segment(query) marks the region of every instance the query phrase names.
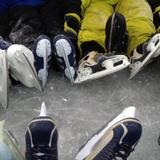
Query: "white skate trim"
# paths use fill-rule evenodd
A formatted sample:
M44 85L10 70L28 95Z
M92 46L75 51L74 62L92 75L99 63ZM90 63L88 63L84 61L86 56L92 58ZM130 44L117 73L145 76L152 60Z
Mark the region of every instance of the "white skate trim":
M102 67L105 67L106 69L89 75L86 75L90 72L89 67L87 71L86 69L86 74L84 73L78 73L76 80L75 78L75 83L80 83L85 82L87 81L96 79L109 75L121 70L129 66L130 63L129 62L128 58L124 55L116 55L112 57L111 58L106 60L102 63ZM115 66L113 65L119 62L123 62L119 64Z
M38 72L38 76L42 83L42 88L44 89L46 85L48 74L48 70L47 66L48 62L48 58L51 54L51 44L49 40L47 39L44 39L40 40L37 44L36 53L39 57L43 58L44 68L42 69Z
M34 65L32 64L32 60L34 60L32 52L29 49L22 45L20 45L14 44L10 46L7 51L7 56L10 67L10 72L13 77L15 77L15 79L19 81L23 84L28 87L33 87L33 86L39 90L42 91L42 89L39 81L38 78ZM14 63L19 63L20 65L19 67L23 67L22 65L25 65L26 72L24 69L24 73L20 73L20 75L16 70L18 69L14 65ZM31 81L28 81L24 75L24 78L22 74L27 74L25 73L29 74L25 76L27 76L29 77Z
M5 110L8 106L8 68L6 56L7 54L5 50L0 50L0 102Z
M68 79L70 79L71 83L74 84L74 78L75 72L74 68L70 66L68 56L71 54L72 50L71 46L70 45L67 40L63 39L58 40L55 44L55 45L57 53L58 56L63 58L65 62L66 68L65 72Z
M154 34L154 38L153 36L149 42L148 41L147 51L151 51L150 52L143 61L143 62L138 61L133 64L130 64L130 75L129 79L131 79L137 74L149 63L152 58L155 58L159 56L160 54L160 35L159 33L155 35Z
M83 160L91 153L93 149L100 140L101 140L102 136L116 124L121 122L123 120L131 118L135 118L135 116L136 108L133 106L126 108L115 118L105 127L97 134L92 137L79 152L76 157L76 160Z

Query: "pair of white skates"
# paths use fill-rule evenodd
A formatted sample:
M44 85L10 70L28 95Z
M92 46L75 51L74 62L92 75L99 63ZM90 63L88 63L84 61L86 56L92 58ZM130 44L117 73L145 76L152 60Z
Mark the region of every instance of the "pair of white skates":
M142 131L142 126L140 121L135 118L135 114L136 108L134 107L128 107L110 122L106 125L100 130L81 148L76 156L75 160L93 160L93 159L97 160L102 159L102 160L123 159L123 160L127 159L130 154L135 148L139 141L141 137ZM26 160L33 159L39 159L58 160L57 153L57 140L58 134L54 133L56 128L52 119L47 116L47 111L44 103L42 103L41 111L40 115L32 120L29 124L27 128L26 141ZM4 127L4 122L0 122L0 155L3 160L8 160L12 159L17 160L24 160L24 158L17 146L16 141ZM46 145L51 141L55 145ZM51 124L47 126L42 127L45 124ZM54 126L53 130L50 129L51 126ZM44 134L47 136L44 139ZM35 141L38 139L40 141Z
M150 63L152 59L158 57L160 54L160 33L156 33L145 45L144 52L140 54L141 53L138 53L136 49L134 50L133 55L130 59L130 60L124 55L109 55L105 56L93 51L94 52L91 52L80 61L80 64L77 70L77 75L73 68L75 68L74 67L70 65L69 58L68 58L72 49L71 47L69 48L70 44L66 41L65 43L60 40L58 46L63 46L59 51L60 54L61 52L61 57L63 57L66 64L67 77L69 78L72 84L75 84L85 82L91 80L97 79L104 76L112 74L125 68L129 66L130 70L130 79L131 79L139 72L149 63Z

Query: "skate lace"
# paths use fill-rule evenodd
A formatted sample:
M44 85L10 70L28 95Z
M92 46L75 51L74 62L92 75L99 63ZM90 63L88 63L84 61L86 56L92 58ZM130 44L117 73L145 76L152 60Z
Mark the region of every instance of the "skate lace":
M122 143L119 148L118 152L115 153L115 160L127 160L127 157L131 154L129 153L133 152L134 148L133 148L130 146L124 143Z
M47 146L43 147L45 146L41 147L40 146L32 148L32 156L33 160L48 160L57 159L56 149L54 147L54 149L50 147L45 147Z
M98 155L97 160L104 160L102 159L111 160L127 160L127 158L134 149L135 148L133 148L128 145L124 143L123 143L118 146L117 147L117 142L115 141L111 144L113 145L108 146L108 148L106 149L104 148L102 152ZM117 148L118 147L117 151L115 153L115 149L113 148Z

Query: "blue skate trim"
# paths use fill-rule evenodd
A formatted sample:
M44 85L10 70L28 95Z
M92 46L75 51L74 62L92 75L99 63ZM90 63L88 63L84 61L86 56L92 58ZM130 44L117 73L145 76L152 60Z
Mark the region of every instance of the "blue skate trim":
M40 40L45 39L49 40L51 42L49 37L48 37L45 35L40 35L35 41L33 45L33 49L32 49L35 60L35 68L37 72L37 74L39 70L44 68L44 59L43 61L44 58L43 57L39 57L36 52L37 48L37 46ZM50 61L52 54L52 52L51 54L48 58Z
M111 141L98 153L94 159L95 160L109 159L113 159L116 157L120 157L125 160L127 159L127 158L134 149L139 140L141 136L142 131L142 127L141 124L135 122L129 121L127 122L125 122L119 125L113 129L113 136ZM126 127L126 132L124 129L122 126L122 125Z
M54 55L58 65L60 68L61 69L64 71L65 70L67 66L66 67L65 61L63 57L60 57L57 55L55 45L57 41L61 39L65 39L70 45L71 49L71 52L69 56L68 57L69 63L71 67L76 68L76 55L75 48L73 44L69 38L66 36L61 34L56 36L55 36L53 40L53 45Z

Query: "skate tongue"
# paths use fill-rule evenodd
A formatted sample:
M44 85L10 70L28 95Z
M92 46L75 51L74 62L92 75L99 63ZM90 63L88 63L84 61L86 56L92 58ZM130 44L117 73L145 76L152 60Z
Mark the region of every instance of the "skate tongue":
M41 108L40 115L38 116L43 117L47 116L47 110L45 102L43 101L41 105Z

